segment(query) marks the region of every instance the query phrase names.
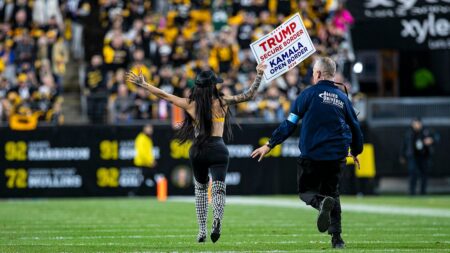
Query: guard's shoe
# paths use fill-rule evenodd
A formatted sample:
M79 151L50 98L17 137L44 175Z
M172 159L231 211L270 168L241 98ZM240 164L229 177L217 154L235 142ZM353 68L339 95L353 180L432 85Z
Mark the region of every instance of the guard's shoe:
M319 231L319 232L323 232L327 231L330 225L330 214L332 209L333 209L335 202L333 198L329 197L325 197L321 202L318 216L317 221L317 227Z
M203 236L199 236L197 237L197 241L198 243L202 243L206 242L206 235L201 235Z
M214 244L220 237L221 225L221 224L219 219L217 218L215 219L214 220L212 226L211 239Z
M332 248L341 249L345 248L345 243L341 237L340 234L333 234L332 237L331 241L332 245Z

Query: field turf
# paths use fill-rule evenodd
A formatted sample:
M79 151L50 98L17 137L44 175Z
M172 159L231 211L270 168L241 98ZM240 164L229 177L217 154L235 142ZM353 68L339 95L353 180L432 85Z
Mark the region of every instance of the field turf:
M330 239L328 235L317 232L315 225L316 212L312 209L300 207L305 205L293 197L265 197L261 199L274 206L258 205L234 204L231 198L225 209L224 225L221 239L215 245L209 240L204 244L195 243L197 229L193 199L176 199L161 203L152 198L110 198L23 200L0 200L0 252L182 252L217 251L300 252L336 252L330 249ZM383 207L402 207L418 209L424 208L440 210L441 215L417 215L381 213L358 211L343 211L343 237L347 244L346 252L450 252L450 196L416 198L402 197L379 197L363 198L345 197L342 201L345 206L360 205L372 208ZM276 205L275 201L292 202L299 206L289 207ZM241 203L247 200L241 197ZM209 219L208 230L212 220ZM262 200L255 197L251 199Z

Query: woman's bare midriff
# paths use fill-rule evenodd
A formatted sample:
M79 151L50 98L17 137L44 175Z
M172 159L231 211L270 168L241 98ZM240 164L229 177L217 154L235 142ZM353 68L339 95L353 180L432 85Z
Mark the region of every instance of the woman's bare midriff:
M223 118L227 117L226 116L227 106L226 104L224 108L222 108L218 99L214 99L213 102L213 106L212 110L213 116L212 114L213 119L212 126L212 131L211 136L217 137L221 137L223 136L224 128L224 123L226 122L215 122L214 119ZM195 102L196 101L192 102L191 106L187 111L192 118L196 121L195 116L194 118L195 112Z

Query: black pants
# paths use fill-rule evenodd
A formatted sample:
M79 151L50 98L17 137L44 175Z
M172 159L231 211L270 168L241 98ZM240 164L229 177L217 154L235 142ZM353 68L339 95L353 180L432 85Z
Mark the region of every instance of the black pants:
M88 96L87 100L88 110L88 115L90 122L95 124L100 123L104 123L105 121L106 109L107 101L107 97L106 95L98 94L93 94L89 96Z
M316 161L300 158L297 162L298 175L297 179L298 183L298 191L300 199L304 201L308 205L310 205L316 209L319 209L321 201L328 196L332 197L335 201L335 205L331 213L331 223L327 233L331 234L336 233L341 233L341 208L338 188L341 169L345 164L345 160L333 161Z
M416 186L417 180L419 177L421 181L420 188L420 194L424 195L425 194L426 194L427 189L428 169L429 165L429 161L428 157L416 156L417 157L412 157L408 158L409 183L409 191L410 195L415 195L416 193Z
M202 184L209 182L208 174L210 170L212 179L214 181L225 181L229 160L229 153L227 148L222 138L220 137L210 137L207 141L200 146L196 145L192 145L189 154L194 176L196 181Z
M140 168L142 172L142 176L143 178L141 183L139 186L131 188L128 194L132 196L135 195L145 196L152 195L150 196L156 195L156 191L157 185L156 175L163 175L161 171L155 167L156 168L151 168L143 166ZM150 183L146 181L151 180Z

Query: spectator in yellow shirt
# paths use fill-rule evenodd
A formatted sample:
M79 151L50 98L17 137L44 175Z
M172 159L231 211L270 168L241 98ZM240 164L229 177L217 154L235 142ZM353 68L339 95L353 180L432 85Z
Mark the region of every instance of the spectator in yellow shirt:
M153 131L153 125L148 124L143 127L142 132L138 134L135 140L135 150L134 165L141 168L144 179L140 187L136 188L136 193L141 194L145 194L149 192L147 187L151 187L156 190L156 184L160 179L165 178L163 174L158 173L158 171L155 167L156 163L155 157L153 151L153 143L152 139Z
M142 132L138 134L135 140L135 146L136 154L134 158L134 164L139 167L142 167L146 169L150 169L155 167L155 160L153 152L153 142L151 137L153 133L153 126L147 123L144 127Z
M127 46L126 46L123 38L119 36L112 38L110 44L106 44L103 49L103 53L104 61L108 70L116 71L117 69L122 68L126 68L128 64L129 52Z
M219 40L214 46L211 50L210 58L210 62L214 69L221 73L227 73L231 70L234 70L238 68L240 63L238 55L239 47L237 44L231 41L233 37L232 36L228 27L223 29L219 36Z

